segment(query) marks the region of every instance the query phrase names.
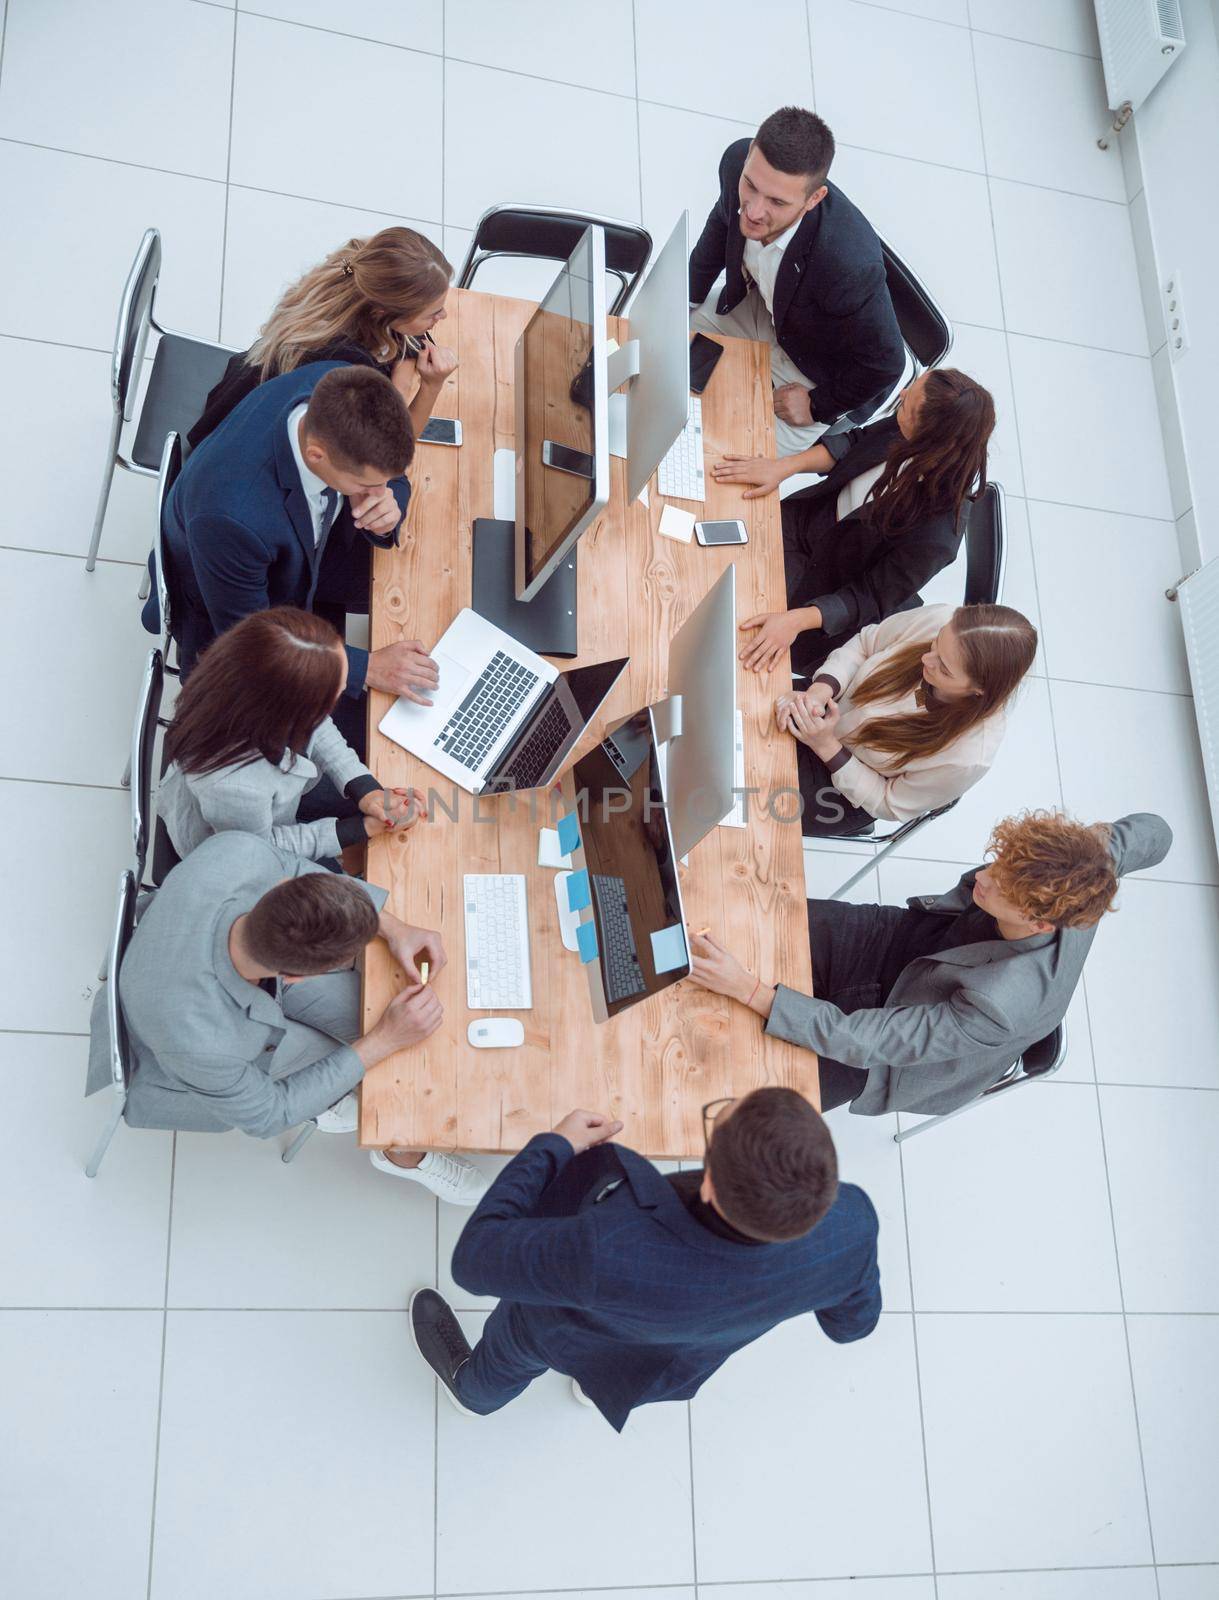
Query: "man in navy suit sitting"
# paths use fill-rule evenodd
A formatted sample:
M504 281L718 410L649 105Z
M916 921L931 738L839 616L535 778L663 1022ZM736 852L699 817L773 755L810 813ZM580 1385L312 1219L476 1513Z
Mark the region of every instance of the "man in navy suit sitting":
M413 457L415 441L407 406L388 378L371 368L316 361L256 387L187 460L166 501L163 514L174 627L185 678L208 641L247 615L275 605L292 605L328 614L341 630L346 611L368 611L370 547L395 545L411 492L405 473ZM423 701L438 672L417 640L369 652L348 646L347 721L358 735L366 686Z
M452 1278L469 1292L501 1297L473 1350L446 1302L431 1288L415 1292L410 1305L414 1342L459 1410L476 1416L498 1410L549 1367L571 1376L576 1398L595 1406L618 1431L637 1404L690 1398L728 1356L784 1320L812 1311L826 1335L839 1344L863 1338L876 1327L881 1309L875 1211L863 1190L838 1182L834 1143L818 1112L791 1088L769 1087L703 1108L709 1143L704 1170L664 1175L638 1154L607 1143L622 1126L599 1114L574 1111L551 1133L538 1134L504 1169L464 1228L452 1260Z

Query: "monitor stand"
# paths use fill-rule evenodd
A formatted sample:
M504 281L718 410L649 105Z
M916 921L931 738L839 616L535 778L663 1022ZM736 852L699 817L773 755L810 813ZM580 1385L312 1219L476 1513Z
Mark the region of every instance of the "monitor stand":
M573 658L578 652L576 551L572 552L530 602L517 601L515 594L515 522L477 518L473 525L472 609L539 655Z

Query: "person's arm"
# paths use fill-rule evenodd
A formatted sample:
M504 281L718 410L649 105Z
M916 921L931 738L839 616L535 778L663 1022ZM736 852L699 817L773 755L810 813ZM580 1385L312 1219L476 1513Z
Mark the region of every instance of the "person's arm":
M1157 865L1165 859L1173 841L1173 831L1162 817L1149 813L1136 813L1124 817L1109 825L1109 841L1116 872L1121 876Z
M586 1305L593 1299L597 1271L587 1217L535 1218L531 1216L547 1186L573 1158L573 1148L567 1139L553 1132L536 1135L502 1171L467 1222L451 1258L452 1279L466 1291L532 1304Z
M250 834L265 840L286 854L316 862L323 857L337 855L341 847L334 818L322 818L313 822L278 824L273 821L271 778L266 761L259 761L242 768L196 777L184 774L184 781L194 797L202 819L213 833L236 832Z
M834 467L834 457L824 445L820 443L794 455L779 458L726 455L719 461L712 464L711 473L717 483L741 483L754 486L744 491L742 498L748 500L759 498L776 491L783 481L792 476L804 473L826 474Z
M869 1260L858 1284L848 1297L835 1306L817 1310L815 1314L822 1331L837 1344L853 1342L868 1336L878 1324L882 1308L879 1268L874 1245Z
M766 1022L766 1032L852 1066L868 1069L879 1062L897 1068L949 1061L1009 1042L1014 1037L1012 1020L986 995L962 986L947 1001L930 1004L871 1008L848 1013L829 1002L804 995L781 984L777 985Z
M799 597L801 608L814 608L820 613L823 630L832 637L853 631L892 615L953 558L960 541L935 536L934 522L926 527L917 527L885 541L883 550L867 565L833 592ZM849 523L842 528L840 537L847 540L851 535Z
M155 1057L168 1074L206 1102L209 1110L228 1126L259 1138L269 1138L310 1120L333 1105L363 1080L365 1064L351 1045L337 1045L330 1054L277 1080L253 1062L225 1056L197 1056L158 1048Z
M945 764L923 767L889 776L871 767L854 752L847 751L835 741L826 753L816 750L828 768L835 788L846 800L880 820L902 823L961 797L989 771L989 764ZM838 759L840 751L846 755L845 761Z
M267 579L271 556L261 538L251 529L229 517L204 514L190 519L185 528L190 559L210 621L217 635L222 633L246 616L269 607Z
M905 366L905 349L893 311L882 264L878 264L862 274L850 274L825 297L822 304L823 317L818 351L822 364L822 375L816 387L809 392L813 419L827 423L889 391L900 378Z
M431 416L436 400L449 376L457 369L458 361L452 350L427 340L421 346L415 363L418 380L418 387L408 406L416 439L419 437Z
M726 265L728 231L732 221L725 198L726 169L738 146L734 144L728 147L721 158L718 171L720 193L709 214L702 232L691 253L689 265L689 295L691 304L702 304L715 281Z

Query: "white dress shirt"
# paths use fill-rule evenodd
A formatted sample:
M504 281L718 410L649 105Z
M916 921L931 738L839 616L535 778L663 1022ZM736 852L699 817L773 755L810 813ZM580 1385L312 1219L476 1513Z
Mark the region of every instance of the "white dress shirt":
M306 401L292 411L286 421L290 444L311 518L316 546L320 541L326 522L327 505L325 497L330 487L308 467L304 460L300 444L300 423L308 408ZM336 501L335 518L342 507L343 496L339 494Z
M815 385L782 348L773 335L773 302L775 285L784 253L803 220L802 216L791 227L768 244L747 238L744 243L743 266L745 274L755 285L770 319L774 350L772 360L772 381L775 385L794 384L810 391Z

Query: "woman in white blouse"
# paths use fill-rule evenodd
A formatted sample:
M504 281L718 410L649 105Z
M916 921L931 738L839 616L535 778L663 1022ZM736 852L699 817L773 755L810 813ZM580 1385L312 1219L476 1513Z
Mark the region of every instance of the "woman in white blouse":
M1006 706L1034 662L1038 633L1023 614L1004 606L920 607L866 627L829 655L808 689L778 698L776 723L797 738L800 788L804 804L802 826L805 836L839 836L861 832L872 818L900 823L959 798L989 770L1004 735Z
M181 692L165 744L169 764L158 793L158 811L180 858L217 831L251 832L303 858L330 863L345 848L387 831L405 831L426 809L426 798L416 790L385 789L345 741L329 716L346 684L347 656L337 632L322 618L292 607L275 607L247 616L209 645ZM309 821L297 816L307 794Z

